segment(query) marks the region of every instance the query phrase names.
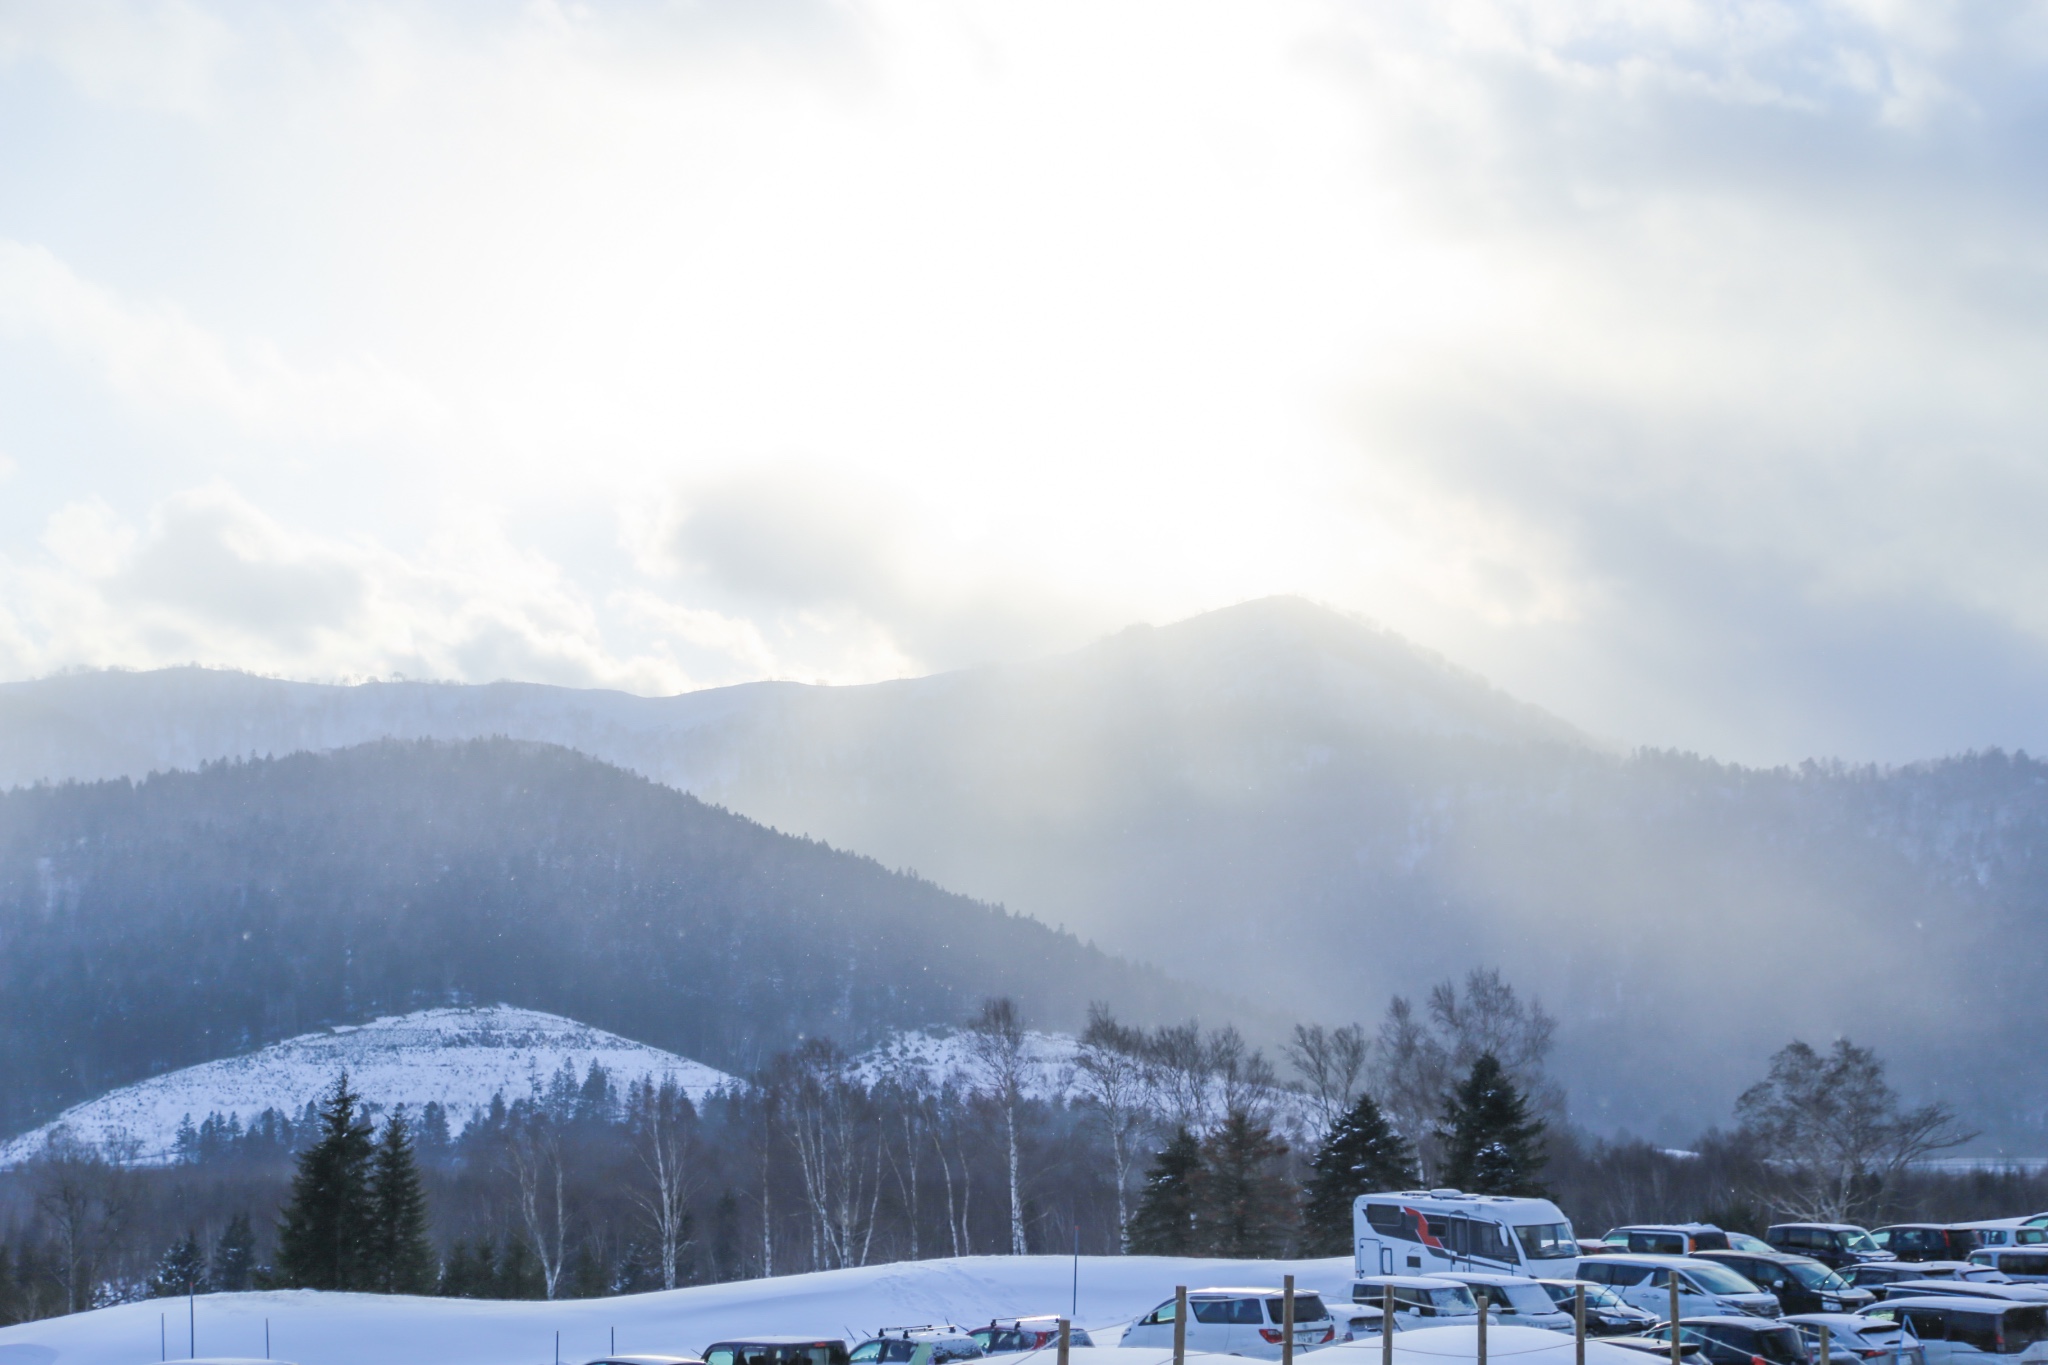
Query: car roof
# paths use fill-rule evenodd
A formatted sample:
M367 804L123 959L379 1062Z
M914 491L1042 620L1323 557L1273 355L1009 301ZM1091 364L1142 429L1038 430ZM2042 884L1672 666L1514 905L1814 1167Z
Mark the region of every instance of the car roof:
M665 1354L613 1354L594 1361L589 1365L703 1365L699 1357Z
M1948 1230L1955 1225L1927 1222L1904 1222L1881 1226L1873 1231L1887 1231L1903 1229L1914 1230Z
M788 1335L757 1335L751 1336L718 1339L712 1346L764 1345L763 1346L844 1344L843 1339L811 1335L804 1336ZM890 1328L885 1331L900 1331L906 1329ZM906 1330L927 1330L914 1327Z
M1229 1287L1207 1287L1200 1289L1188 1290L1189 1298L1205 1295L1283 1295L1285 1290L1275 1287Z
M1535 1284L1534 1278L1525 1275L1491 1272L1446 1271L1441 1277L1468 1284Z
M1691 1268L1698 1265L1700 1257L1654 1253L1624 1253L1609 1253L1595 1259L1602 1264L1646 1264L1661 1268Z
M1360 1278L1354 1283L1400 1287L1423 1288L1466 1288L1461 1282L1441 1276L1399 1275L1375 1275Z
M1860 1231L1865 1232L1869 1230L1859 1225L1840 1223L1796 1222L1773 1224L1768 1230L1773 1231L1786 1228L1814 1228L1837 1231Z
M2021 1308L2039 1309L2048 1306L2039 1301L2011 1299L1996 1296L1956 1295L1905 1296L1886 1300L1878 1307L1880 1311L1898 1308L1933 1307L1975 1311L2005 1311Z
M1696 1252L1686 1259L1709 1259L1718 1260L1735 1257L1763 1260L1782 1264L1801 1263L1825 1265L1812 1257L1774 1250L1766 1251L1748 1251L1731 1249L1709 1249Z
M1879 1327L1890 1327L1895 1325L1884 1320L1873 1318L1867 1314L1851 1313L1807 1313L1783 1316L1782 1321L1823 1325L1847 1324L1853 1326L1863 1325Z
M1617 1232L1640 1231L1676 1231L1689 1233L1703 1231L1723 1231L1717 1224L1699 1222L1689 1223L1648 1223L1620 1225L1609 1230L1608 1236Z
M1680 1326L1689 1325L1710 1324L1728 1326L1739 1326L1751 1328L1768 1328L1780 1325L1776 1319L1767 1319L1746 1315L1703 1315L1680 1317Z

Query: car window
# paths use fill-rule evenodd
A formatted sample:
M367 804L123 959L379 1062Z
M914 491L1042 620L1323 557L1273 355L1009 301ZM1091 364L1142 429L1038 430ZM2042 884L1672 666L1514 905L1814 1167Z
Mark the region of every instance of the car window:
M1693 1236L1695 1250L1731 1250L1730 1239L1725 1233L1718 1231L1703 1231Z
M2039 1342L2048 1339L2048 1307L2024 1307L2008 1310L2004 1315L2004 1348L2007 1353L2018 1353Z
M1940 1310L1926 1309L1908 1309L1903 1312L1905 1323L1917 1338L1923 1342L1946 1340L1948 1331L1946 1314Z
M1746 1278L1726 1266L1713 1262L1703 1262L1686 1270L1686 1277L1708 1293L1717 1294L1747 1294L1756 1292L1756 1286Z
M1140 1325L1154 1325L1174 1322L1177 1306L1177 1300L1168 1300L1157 1307L1142 1320Z
M1328 1315L1319 1295L1297 1293L1295 1300L1295 1321L1299 1323L1318 1320ZM1285 1304L1284 1296L1266 1299L1266 1309L1270 1322L1276 1325L1283 1323Z
M1986 1313L1955 1312L1948 1316L1948 1339L1953 1343L1969 1346L1984 1353L1996 1353L1999 1348L1998 1315Z
M1839 1275L1817 1262L1803 1261L1794 1261L1783 1265L1783 1270L1807 1289L1840 1291L1851 1286ZM1766 1283L1759 1278L1758 1283Z
M1861 1230L1853 1229L1838 1234L1840 1246L1848 1250L1858 1252L1869 1252L1882 1250L1870 1234Z
M1517 1225L1513 1231L1527 1260L1544 1260L1576 1258L1580 1253L1568 1223Z
M706 1357L706 1365L734 1365L734 1352L728 1348L719 1348L708 1353ZM853 1358L857 1360L875 1360L874 1354L863 1356L857 1351ZM867 1343L868 1347L875 1347L878 1343Z
M1366 1210L1368 1225L1383 1235L1409 1240L1416 1240L1413 1234L1411 1221L1405 1217L1401 1207L1394 1205L1368 1203Z
M1233 1325L1257 1325L1263 1321L1258 1299L1243 1298L1239 1299L1209 1299L1192 1301L1191 1308L1195 1319L1200 1323Z
M1657 1254L1682 1255L1687 1251L1683 1234L1651 1232L1633 1232L1629 1234L1627 1250L1634 1254Z

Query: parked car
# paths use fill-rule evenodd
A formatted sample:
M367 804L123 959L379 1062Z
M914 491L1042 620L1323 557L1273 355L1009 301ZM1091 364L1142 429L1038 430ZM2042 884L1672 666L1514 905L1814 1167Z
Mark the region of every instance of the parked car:
M1890 1300L1873 1307L1867 1315L1899 1323L1919 1341L1925 1352L1925 1365L1967 1365L1992 1356L2009 1358L1999 1365L2040 1365L2048 1360L2048 1305L1972 1296L1931 1296Z
M720 1341L705 1348L702 1358L706 1365L849 1365L850 1356L845 1342L840 1339L792 1336L760 1336ZM911 1355L907 1352L891 1359L909 1360ZM868 1360L880 1360L881 1356L869 1356Z
M1903 1281L1957 1278L1960 1273L1971 1268L1967 1261L1941 1262L1916 1262L1879 1261L1859 1263L1839 1271L1848 1282L1857 1287L1879 1290L1886 1284Z
M1979 1247L1970 1253L1969 1264L1994 1269L2013 1282L2022 1283L2048 1282L2048 1246L2007 1246Z
M1668 1333L1662 1341L1643 1335L1622 1335L1603 1338L1603 1343L1636 1351L1668 1361L1671 1356ZM1702 1361L1700 1343L1682 1339L1680 1345L1681 1365L1698 1365Z
M921 1326L886 1328L853 1349L850 1357L851 1365L944 1365L948 1362L977 1358L985 1354L979 1343L959 1326L951 1324L930 1324ZM707 1352L706 1365L727 1365ZM733 1365L754 1365L750 1360Z
M1935 1224L1901 1224L1877 1229L1870 1234L1873 1242L1893 1259L1901 1261L1954 1260L1966 1259L1977 1244L1974 1233L1964 1228Z
M1979 1247L2041 1245L2048 1245L2048 1227L2028 1218L2020 1217L1951 1225L1972 1232Z
M1526 1326L1566 1332L1574 1331L1574 1322L1568 1313L1560 1311L1542 1285L1530 1277L1464 1272L1447 1272L1440 1277L1463 1283L1474 1290L1476 1298L1483 1291L1492 1319L1506 1325Z
M1776 1319L1782 1309L1775 1297L1724 1265L1698 1258L1667 1256L1608 1255L1580 1262L1579 1277L1612 1288L1624 1301L1662 1318L1668 1315L1671 1283L1676 1276L1679 1288L1679 1312L1681 1317L1735 1313Z
M1278 1360L1282 1345L1283 1290L1272 1288L1206 1288L1188 1293L1189 1320L1186 1324L1186 1349ZM1318 1294L1297 1292L1295 1298L1295 1344L1297 1351L1331 1343L1335 1339L1336 1325ZM1128 1327L1119 1344L1129 1347L1170 1348L1173 1344L1176 1301L1168 1300Z
M1728 1250L1731 1245L1727 1234L1716 1225L1701 1223L1628 1225L1612 1229L1601 1239L1606 1251L1642 1254L1687 1255L1700 1250Z
M1470 1288L1458 1281L1438 1276L1379 1275L1355 1279L1353 1289L1353 1302L1365 1306L1382 1305L1385 1291L1391 1287L1394 1295L1397 1332L1413 1325L1442 1325L1434 1323L1423 1324L1420 1319L1476 1318L1478 1309Z
M1048 1346L1057 1346L1060 1318L1056 1315L1040 1315L1028 1317L995 1320L985 1327L973 1329L969 1334L987 1355L1036 1350ZM1095 1344L1085 1329L1069 1325L1069 1345L1075 1347L1091 1347Z
M2001 1276L1997 1282L1961 1280L1902 1281L1882 1286L1881 1301L1932 1296L1954 1296L1977 1297L2034 1302L2048 1302L2048 1285L2014 1283Z
M1582 1279L1547 1279L1538 1282L1570 1322L1575 1311L1575 1292L1583 1287L1586 1301L1586 1331L1589 1336L1607 1337L1638 1334L1658 1320L1656 1316L1626 1302L1609 1286Z
M1925 1365L1924 1351L1917 1340L1906 1333L1897 1322L1858 1314L1814 1313L1787 1316L1784 1320L1798 1329L1818 1365ZM1819 1336L1822 1325L1828 1329L1830 1338L1828 1362L1818 1361Z
M705 1365L700 1358L691 1356L660 1354L632 1354L628 1355L612 1355L587 1362L587 1365Z
M1755 1365L1759 1360L1767 1365L1810 1365L1809 1354L1797 1328L1775 1321L1760 1321L1753 1317L1713 1315L1681 1318L1678 1324L1680 1345L1697 1344L1707 1365ZM1665 1322L1643 1334L1669 1348L1671 1324Z
M1731 1251L1702 1251L1696 1258L1724 1264L1776 1297L1782 1313L1855 1313L1875 1301L1876 1296L1869 1290L1854 1287L1833 1270L1813 1258L1774 1252L1750 1253Z
M1813 1223L1787 1223L1774 1225L1767 1229L1764 1239L1771 1248L1784 1253L1809 1256L1834 1269L1840 1270L1864 1260L1884 1260L1897 1259L1876 1244L1867 1230L1857 1225Z

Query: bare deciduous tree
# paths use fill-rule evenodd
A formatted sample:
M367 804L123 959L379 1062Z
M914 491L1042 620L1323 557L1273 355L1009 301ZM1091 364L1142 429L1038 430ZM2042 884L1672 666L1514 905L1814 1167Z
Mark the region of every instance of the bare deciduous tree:
M1283 1046L1283 1051L1304 1082L1313 1108L1318 1137L1326 1133L1351 1107L1360 1090L1371 1047L1363 1029L1357 1023L1327 1030L1323 1025L1295 1025L1293 1040Z
M111 1152L78 1140L68 1128L58 1127L30 1163L29 1178L36 1208L52 1230L55 1250L61 1264L66 1313L94 1306L98 1266L121 1236L133 1205L134 1181L126 1167L133 1159L133 1146Z
M1020 1167L1017 1122L1027 1064L1025 1031L1015 1002L1007 997L987 999L968 1030L969 1046L978 1069L981 1090L1001 1107L1005 1121L1011 1254L1026 1255L1027 1249L1020 1185Z
M1145 1057L1145 1038L1140 1030L1117 1023L1105 1003L1091 1004L1088 1024L1081 1037L1077 1058L1077 1076L1080 1092L1099 1115L1110 1145L1120 1244L1128 1250L1128 1192L1131 1174L1139 1153L1139 1140L1151 1121L1149 1101L1151 1088Z
M546 1298L555 1299L563 1270L568 1219L565 1194L566 1177L559 1138L552 1121L538 1115L514 1136L508 1147L509 1160L516 1183L522 1220L530 1243L541 1266Z
M676 1288L676 1267L682 1252L688 1221L688 1204L695 1185L691 1146L695 1121L690 1104L673 1077L666 1077L658 1087L649 1079L635 1086L629 1100L629 1115L636 1128L636 1153L647 1183L633 1189L631 1197L647 1216L653 1228L661 1261L662 1288Z
M882 1184L882 1145L869 1092L849 1072L849 1063L830 1043L814 1038L796 1049L778 1080L783 1089L780 1108L795 1156L812 1221L814 1263L835 1269L863 1265L869 1257Z
M1776 1203L1796 1218L1842 1223L1880 1197L1887 1183L1926 1154L1968 1141L1974 1134L1961 1130L1947 1105L1938 1103L1906 1112L1884 1077L1884 1066L1875 1052L1842 1038L1825 1055L1797 1040L1773 1055L1769 1075L1738 1097L1735 1113L1742 1132L1787 1179Z

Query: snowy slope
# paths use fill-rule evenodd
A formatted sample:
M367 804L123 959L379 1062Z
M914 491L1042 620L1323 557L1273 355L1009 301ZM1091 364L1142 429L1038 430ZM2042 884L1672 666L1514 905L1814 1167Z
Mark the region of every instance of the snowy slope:
M169 1160L180 1123L188 1116L197 1123L213 1112L238 1116L245 1124L271 1107L293 1117L330 1087L343 1069L366 1100L387 1110L403 1103L416 1113L429 1099L441 1102L455 1127L501 1092L511 1101L541 1090L566 1063L580 1081L595 1061L620 1089L641 1077L672 1078L696 1100L734 1079L701 1063L552 1014L501 1006L434 1009L296 1037L243 1056L206 1063L129 1085L65 1111L53 1122L0 1145L0 1168L25 1160L61 1124L82 1141L97 1144L126 1140L137 1143L137 1160L147 1163Z
M267 1318L275 1357L305 1365L542 1365L555 1359L555 1332L560 1332L561 1359L578 1363L609 1352L614 1331L619 1352L695 1352L721 1337L763 1333L863 1336L880 1327L942 1321L971 1324L1002 1315L1068 1311L1077 1263L1066 1257L1033 1256L921 1261L693 1288L626 1297L553 1303L395 1298L293 1291L204 1296L196 1302L196 1344L200 1355L262 1356ZM1112 1345L1125 1323L1172 1295L1175 1286L1278 1285L1283 1274L1295 1273L1301 1288L1348 1299L1349 1258L1291 1262L1243 1262L1141 1257L1083 1257L1078 1261L1078 1321ZM161 1299L0 1329L0 1365L137 1365L158 1355L161 1330L174 1360L187 1355L186 1301ZM1164 1351L1109 1355L1076 1365L1150 1365L1171 1357Z

